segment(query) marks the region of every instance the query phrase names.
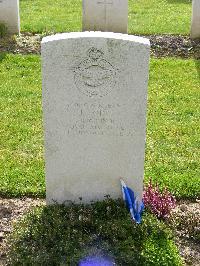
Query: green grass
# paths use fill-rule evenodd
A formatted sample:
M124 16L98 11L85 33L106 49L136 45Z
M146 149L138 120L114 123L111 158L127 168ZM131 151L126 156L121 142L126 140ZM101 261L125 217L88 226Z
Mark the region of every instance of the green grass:
M97 255L101 256L105 255L113 259L117 265L154 266L176 266L183 265L177 249L173 241L172 233L163 222L159 222L155 217L146 212L143 216L143 220L142 224L138 225L132 222L128 213L121 201L115 202L111 200L106 200L105 202L97 203L90 206L71 206L67 207L61 206L41 207L30 213L17 224L10 240L11 247L9 255L10 259L10 265L77 265L80 260L88 256Z
M200 62L191 60L169 59L152 59L150 71L148 112L147 141L145 171L146 181L150 176L162 186L167 185L172 193L179 197L184 197L193 198L199 196L200 190L199 137L200 127L199 120L200 108L199 104L200 96L200 90L198 72ZM21 56L23 55L1 55L0 60L0 136L1 140L0 145L0 195L5 196L20 196L24 195L45 196L45 191L43 151L42 115L41 106L41 90L40 57L35 55Z
M140 34L179 34L188 35L190 32L191 14L192 10L191 5L192 0L129 0L129 33Z
M20 0L21 20L21 30L23 31L44 33L47 32L59 32L80 31L81 25L82 16L81 11L81 0L30 0Z
M182 34L189 35L191 16L191 0L129 0L129 33L134 34L157 34L161 33ZM26 32L43 33L58 32L81 31L82 23L82 13L81 0L20 0L21 30Z
M0 168L1 178L0 185L2 194L8 194L18 195L26 193L44 194L44 179L43 146L41 111L41 85L40 58L37 56L29 56L27 57L11 55L7 56L1 54L0 61L0 119Z
M0 23L0 38L4 37L6 35L7 31L7 30L6 26L2 23Z
M149 88L148 111L147 142L146 157L145 174L146 178L150 176L162 186L167 185L174 194L179 197L194 197L200 194L200 180L199 176L200 170L200 142L199 138L200 130L200 107L199 103L200 97L200 80L199 75L200 61L186 60L167 58L169 59L151 60Z

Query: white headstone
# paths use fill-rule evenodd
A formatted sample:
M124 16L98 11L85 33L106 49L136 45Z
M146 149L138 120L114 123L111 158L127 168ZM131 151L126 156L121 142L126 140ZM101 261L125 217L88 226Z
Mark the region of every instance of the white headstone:
M191 38L195 39L196 38L200 38L200 0L193 0L192 5L192 16L191 33Z
M4 23L8 30L8 33L13 34L19 34L20 30L20 26L19 9L19 0L0 0L0 22Z
M82 33L67 33L43 38L42 42L43 88L43 102L45 137L46 183L47 203L71 201L79 202L80 196L84 202L103 200L105 195L109 195L113 198L121 198L120 176L133 189L138 197L142 199L145 144L146 112L149 56L150 45L148 40L143 38L121 34L97 32L86 32Z
M83 31L99 31L108 32L127 33L128 19L128 0L83 0Z

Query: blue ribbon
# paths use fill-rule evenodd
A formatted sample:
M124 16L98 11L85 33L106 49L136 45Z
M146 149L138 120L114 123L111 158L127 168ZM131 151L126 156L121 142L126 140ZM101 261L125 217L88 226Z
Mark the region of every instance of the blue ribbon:
M133 220L137 223L140 224L141 222L141 216L144 209L144 204L143 202L139 202L137 198L135 197L134 192L133 190L126 186L126 185L122 179L121 181L123 197L124 200L127 208L129 211Z

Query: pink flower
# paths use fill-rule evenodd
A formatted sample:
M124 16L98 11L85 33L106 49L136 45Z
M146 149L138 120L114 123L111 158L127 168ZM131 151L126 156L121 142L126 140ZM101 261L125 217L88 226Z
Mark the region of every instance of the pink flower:
M152 181L151 178L148 184L146 188L145 186L143 197L143 201L146 207L148 207L151 211L153 213L160 219L164 219L168 218L172 209L175 208L176 202L175 198L172 195L167 189L166 187L163 192L160 192L158 185L155 186L155 188L152 184Z

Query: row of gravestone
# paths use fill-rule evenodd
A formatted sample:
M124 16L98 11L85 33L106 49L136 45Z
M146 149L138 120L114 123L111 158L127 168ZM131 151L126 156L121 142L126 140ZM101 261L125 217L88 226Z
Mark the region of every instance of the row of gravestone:
M83 0L83 30L105 31L127 33L128 17L128 0ZM19 33L20 29L19 8L19 0L0 0L0 22L5 23L10 33ZM191 38L200 38L200 0L193 0L193 7L191 29Z

